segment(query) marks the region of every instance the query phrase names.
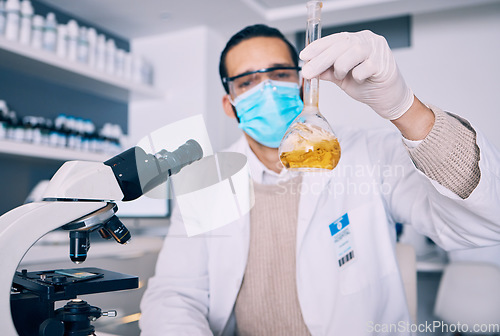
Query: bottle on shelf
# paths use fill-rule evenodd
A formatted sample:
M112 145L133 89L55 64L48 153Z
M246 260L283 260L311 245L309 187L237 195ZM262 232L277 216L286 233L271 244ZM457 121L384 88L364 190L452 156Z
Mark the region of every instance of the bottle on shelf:
M5 32L6 15L5 8L5 4L3 0L0 0L0 36L3 36Z
M90 67L102 72L136 83L149 85L153 84L153 66L142 57L116 47L115 41L102 34L98 34L95 28L80 27L76 20L70 20L66 25L58 24L55 13L50 12L45 17L35 13L31 0L0 0L0 35L9 40L16 41L24 45L29 45L35 49L41 49L55 53L58 57L86 64Z
M72 143L70 146L71 149L77 150L81 150L82 148L82 135L80 131L80 118L73 118L72 133Z
M43 117L31 117L31 122L33 126L32 144L37 145L43 145L42 129L44 122L45 121Z
M119 153L122 150L121 141L123 134L120 126L116 124L105 123L101 130L98 132L101 137L103 142L102 145L102 151L109 154Z
M20 5L19 0L7 0L5 4L6 19L5 26L5 36L7 40L11 40L13 41L18 40L19 33L20 17Z
M17 117L17 115L15 111L8 111L7 115L6 126L7 126L6 133L6 138L10 140L17 141L23 141L24 135L20 132L22 132L22 126L19 121Z
M90 139L87 134L86 129L86 120L80 118L78 127L80 134L81 139L81 143L80 150L83 151L89 151L89 143Z
M79 27L76 21L74 20L70 20L67 25L67 58L72 61L76 61L77 57L77 49L78 37Z
M77 46L77 60L82 63L87 64L88 64L89 54L89 44L87 34L87 28L85 27L80 27L79 30Z
M97 37L97 33L95 29L93 28L88 28L87 31L88 51L88 62L89 66L94 67L95 67L96 61L96 55Z
M87 147L85 135L84 124L84 120L81 118L76 118L76 125L75 123L76 128L75 128L77 143L75 149L81 151L87 151Z
M95 65L97 70L102 71L104 71L106 66L106 39L104 35L103 34L99 34L97 38L96 51L96 63Z
M28 116L22 118L22 125L24 129L24 136L23 141L29 143L33 143L34 137L35 129L37 122L36 117Z
M44 49L50 52L56 52L57 32L57 21L54 13L51 12L47 14L43 31L43 49Z
M7 126L8 108L6 103L4 100L0 100L0 140L5 139L7 136Z
M0 100L0 140L4 140L28 143L38 146L46 146L62 148L66 148L77 151L82 151L98 153L115 154L119 153L122 149L123 133L119 125L110 123L105 123L103 127L98 131L94 123L90 120L62 114L58 115L54 120L48 118L37 116L26 116L21 118L17 116L16 112L9 109L5 101Z
M61 113L54 121L54 125L51 134L51 145L54 146L65 147L69 147L69 138L70 134L69 121L69 117Z
M84 148L84 150L96 152L98 149L98 135L96 131L96 128L93 122L89 120L85 120L84 123L85 141L86 145Z
M19 42L25 45L29 45L31 40L32 20L34 12L31 2L28 0L24 0L21 2L20 21Z
M105 72L109 74L114 74L115 72L115 58L116 48L115 41L112 39L108 39L106 42L106 51Z
M124 77L124 67L125 51L121 49L117 49L115 55L115 75L118 77Z
M67 48L68 50L67 41L67 26L63 24L59 24L57 28L57 35L56 54L57 56L62 58L66 58L67 56Z
M61 140L62 138L60 134L54 127L51 123L47 125L48 129L48 145L52 147L62 147L61 144Z
M35 48L36 49L41 49L43 44L43 30L45 22L45 20L43 16L38 15L34 15L32 22L31 41L31 47Z
M51 119L45 118L44 118L41 125L42 143L44 145L50 145L50 134L53 129L53 122Z
M75 118L71 116L68 116L65 124L67 132L66 135L66 146L71 149L77 149L76 135L75 126Z
M137 83L141 83L142 79L142 71L143 61L142 57L141 57L137 55L132 55L132 75L131 77L132 81L133 81Z

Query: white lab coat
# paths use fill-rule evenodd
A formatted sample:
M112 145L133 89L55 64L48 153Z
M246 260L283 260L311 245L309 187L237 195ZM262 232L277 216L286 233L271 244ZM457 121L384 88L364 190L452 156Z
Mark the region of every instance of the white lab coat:
M386 325L396 329L395 335L405 334L410 320L394 250L395 242L394 223L411 223L420 232L428 236L445 249L452 249L468 246L491 245L500 242L500 154L478 131L477 142L481 152L481 181L474 191L465 201L429 179L414 167L397 133L339 131L342 150L341 161L330 178L309 174L304 175L298 214L296 261L296 275L298 296L304 320L312 335L362 335L375 333ZM158 260L156 275L150 279L141 307L143 313L140 323L143 336L162 335L234 335L236 331L233 307L243 279L249 247L249 216L198 237L186 238L180 215L176 211L172 218L170 231ZM328 225L347 212L349 217L356 259L339 268L335 247ZM243 153L249 148L243 138L228 150ZM380 166L380 174L372 169Z

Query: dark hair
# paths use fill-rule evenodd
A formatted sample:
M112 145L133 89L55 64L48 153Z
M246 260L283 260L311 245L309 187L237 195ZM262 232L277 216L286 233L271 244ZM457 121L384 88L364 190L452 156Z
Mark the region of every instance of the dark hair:
M221 80L229 75L227 74L226 61L226 56L229 51L235 46L244 41L256 37L273 37L278 38L285 42L289 49L291 57L293 61L295 66L298 66L298 53L294 46L290 43L278 29L270 27L266 25L262 24L255 24L257 25L248 26L238 32L230 38L221 54L220 59L219 68L219 72ZM227 83L222 82L226 93L229 93L229 88Z

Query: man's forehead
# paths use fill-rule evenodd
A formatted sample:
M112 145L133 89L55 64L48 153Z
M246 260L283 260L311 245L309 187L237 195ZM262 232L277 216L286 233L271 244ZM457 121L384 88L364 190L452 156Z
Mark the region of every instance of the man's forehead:
M294 63L291 57L289 49L286 43L281 39L274 37L255 37L241 42L237 45L230 49L226 56L226 66L229 76L232 76L246 72L276 66L293 66Z

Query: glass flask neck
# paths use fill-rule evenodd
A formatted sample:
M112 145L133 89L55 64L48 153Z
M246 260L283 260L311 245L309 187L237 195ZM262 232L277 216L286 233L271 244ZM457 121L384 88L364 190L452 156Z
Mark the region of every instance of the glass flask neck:
M303 99L304 97L304 110L313 110L312 108L316 109L317 110L318 109L319 95L318 93L319 89L319 82L318 78L314 78L310 79L305 79L304 82Z

